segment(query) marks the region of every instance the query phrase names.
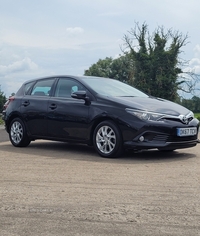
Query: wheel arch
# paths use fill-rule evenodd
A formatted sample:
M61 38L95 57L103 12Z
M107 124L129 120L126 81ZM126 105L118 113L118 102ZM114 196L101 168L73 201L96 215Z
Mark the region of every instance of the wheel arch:
M13 145L13 146L18 147L25 147L29 145L31 141L29 138L27 133L25 124L23 120L18 116L10 120L10 125L8 129L9 131L9 136L10 140Z
M93 144L93 135L94 131L98 124L104 121L111 121L117 126L122 138L123 141L123 138L120 126L119 127L119 122L115 119L111 117L107 117L109 116L105 117L100 117L96 119L95 120L93 123L90 133L90 141L92 146Z
M12 121L16 118L17 118L21 119L25 126L27 130L27 134L29 135L29 132L27 126L25 121L24 123L24 120L22 116L21 117L20 113L13 113L13 115L12 113L6 121L5 120L6 126L6 131L9 132L10 125Z
M12 121L12 120L16 118L20 118L21 120L21 116L17 113L14 113L10 115L9 116L5 121L6 127L6 131L9 132L9 128Z

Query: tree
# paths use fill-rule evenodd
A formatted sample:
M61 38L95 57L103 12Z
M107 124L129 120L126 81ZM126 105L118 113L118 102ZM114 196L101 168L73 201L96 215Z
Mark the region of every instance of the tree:
M195 95L195 91L199 89L196 85L199 80L199 76L192 71L185 71L184 68L189 63L179 58L181 52L181 48L187 44L188 35L184 35L178 31L173 31L169 29L165 31L163 27L159 27L151 34L149 33L147 24L145 23L140 27L138 23L135 23L135 28L128 32L129 33L123 37L124 43L122 49L123 55L116 59L112 59L111 57L107 57L103 60L101 59L87 70L85 70L85 75L89 75L113 78L120 80L134 86L150 95L167 99L172 101L179 102L181 98L178 93L180 90Z
M178 98L178 91L181 87L185 80L179 80L179 74L183 73L183 72L180 66L181 65L178 57L181 52L181 48L186 45L188 37L187 35L183 36L182 34L177 31L173 32L170 28L165 34L163 27L158 27L152 35L149 33L147 24L145 23L140 27L137 22L135 28L128 32L128 34L124 36L124 51L129 51L135 63L134 80L134 86L153 96L160 97L174 101Z
M194 106L194 110L192 110L196 113L200 113L200 98L196 96L193 96L192 99Z
M194 112L195 112L194 109L194 104L192 100L193 99L182 99L180 103L181 105L185 107Z
M1 113L3 109L3 105L5 104L6 100L6 98L4 94L1 90L1 85L0 88L0 113Z
M107 57L104 59L99 59L97 63L93 64L87 71L86 69L84 75L89 76L95 76L112 78L125 82L129 84L133 84L133 78L134 64L130 54L128 53L123 54L125 55L121 55L116 59L112 59L111 57Z
M196 113L200 113L200 98L196 96L193 96L192 99L182 99L180 104Z
M108 77L112 76L111 75L111 65L113 61L114 60L110 57L106 57L104 60L100 59L99 59L97 63L93 64L87 71L86 69L84 75L91 76Z

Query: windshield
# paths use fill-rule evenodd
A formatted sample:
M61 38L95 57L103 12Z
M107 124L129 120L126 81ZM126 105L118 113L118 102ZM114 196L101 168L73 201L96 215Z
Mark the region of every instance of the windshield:
M86 83L97 93L101 95L108 96L114 96L112 97L118 96L129 97L133 96L140 97L147 97L149 96L144 93L131 86L117 80L106 78L88 77L84 77L83 79L85 83Z

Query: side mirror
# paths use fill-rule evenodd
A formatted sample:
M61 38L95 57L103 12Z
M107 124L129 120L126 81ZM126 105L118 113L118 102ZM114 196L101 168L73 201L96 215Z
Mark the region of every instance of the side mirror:
M91 102L90 101L89 97L87 97L87 95L86 91L78 90L80 91L73 92L71 95L72 98L79 99L83 99L84 100L86 105L90 105Z

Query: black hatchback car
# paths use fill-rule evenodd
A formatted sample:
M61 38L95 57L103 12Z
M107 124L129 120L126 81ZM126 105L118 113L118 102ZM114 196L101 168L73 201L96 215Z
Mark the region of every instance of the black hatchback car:
M5 126L12 144L17 147L23 147L28 146L31 141L39 139L53 140L93 145L98 153L104 157L116 157L122 154L124 149L131 149L136 150L157 148L159 150L171 151L176 149L193 147L198 143L198 137L199 121L196 119L191 111L175 103L162 99L149 96L131 86L116 80L106 78L78 76L55 76L37 79L25 82L18 91L15 96L11 97L4 107L3 118L5 122Z

